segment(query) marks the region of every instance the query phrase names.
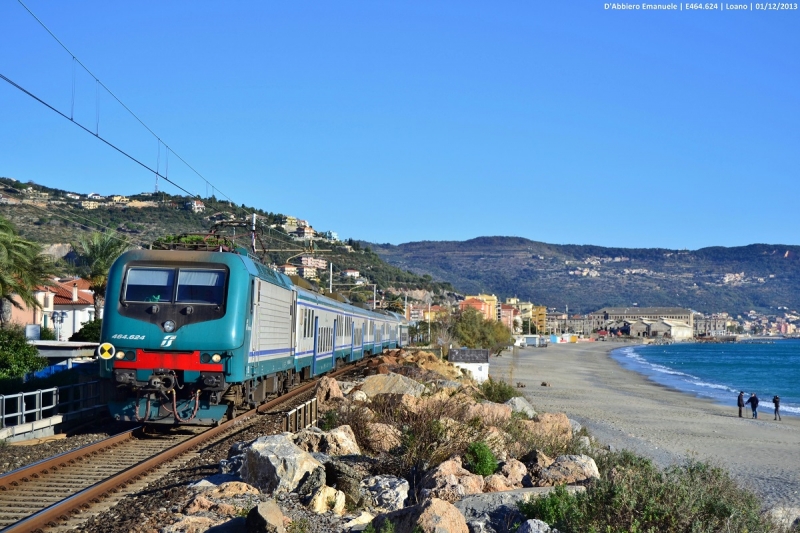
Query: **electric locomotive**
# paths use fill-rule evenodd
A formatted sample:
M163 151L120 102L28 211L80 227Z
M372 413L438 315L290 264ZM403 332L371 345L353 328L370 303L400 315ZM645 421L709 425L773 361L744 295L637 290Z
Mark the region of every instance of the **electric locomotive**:
M241 250L237 253L164 250L135 250L124 253L110 268L100 346L101 376L110 379L116 390L108 409L116 419L156 424L189 424L212 425L232 415L235 408L256 405L302 381L347 363L407 343L407 326L403 316L370 311L295 286L289 278L267 267Z

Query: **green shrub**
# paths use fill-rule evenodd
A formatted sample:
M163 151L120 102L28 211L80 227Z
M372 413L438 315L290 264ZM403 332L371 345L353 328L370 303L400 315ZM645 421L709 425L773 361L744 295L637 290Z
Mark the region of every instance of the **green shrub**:
M102 325L102 320L96 319L85 323L82 328L72 335L69 339L69 341L84 342L100 342L100 337Z
M37 347L29 343L21 326L12 325L0 329L0 379L19 378L28 373L40 370L47 366L47 359L39 356Z
M475 442L469 445L465 453L465 467L471 472L483 476L487 476L493 474L497 469L498 465L497 460L488 445L483 442Z
M514 397L523 396L514 387L502 380L495 380L490 377L480 385L480 392L486 400L496 403L504 403Z
M40 340L44 340L53 341L57 340L56 338L54 329L48 328L43 326L40 331Z
M339 419L339 413L335 410L331 410L324 413L321 418L319 422L319 427L324 431L329 431L336 428L340 426Z
M583 532L621 533L625 532L704 533L736 531L755 533L773 531L775 526L760 514L761 501L752 493L739 487L725 470L691 459L684 464L661 470L649 460L626 451L597 457L601 478L590 485L585 493L571 495L563 488L559 488L546 497L520 504L520 511L528 518L539 518L564 533Z

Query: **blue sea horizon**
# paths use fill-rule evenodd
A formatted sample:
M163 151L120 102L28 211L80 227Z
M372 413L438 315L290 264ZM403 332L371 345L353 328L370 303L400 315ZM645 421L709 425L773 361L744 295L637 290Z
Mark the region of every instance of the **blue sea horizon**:
M727 343L721 344L699 343L677 343L669 345L634 345L613 350L610 355L625 368L641 373L656 383L736 409L736 400L740 391L744 391L748 397L755 392L760 401L759 410L764 418L773 414L772 397L777 394L781 399L781 414L800 416L800 340L792 339L765 344Z

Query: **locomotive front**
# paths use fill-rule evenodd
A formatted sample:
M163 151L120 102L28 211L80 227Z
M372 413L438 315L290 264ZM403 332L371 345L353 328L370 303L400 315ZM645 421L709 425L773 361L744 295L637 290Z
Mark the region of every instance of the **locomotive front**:
M117 385L117 396L109 405L112 416L119 420L155 423L214 424L226 415L229 402L224 398L232 379L240 379L244 369L239 369L245 337L249 274L236 254L212 252L135 250L123 254L110 269L99 353L101 360L101 374Z

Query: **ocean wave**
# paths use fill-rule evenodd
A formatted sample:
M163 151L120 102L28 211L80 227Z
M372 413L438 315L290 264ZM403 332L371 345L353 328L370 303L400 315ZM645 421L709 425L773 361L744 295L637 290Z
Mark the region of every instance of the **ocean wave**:
M719 384L700 381L692 381L691 383L697 386L727 391L732 392L737 392L737 390L728 386Z

